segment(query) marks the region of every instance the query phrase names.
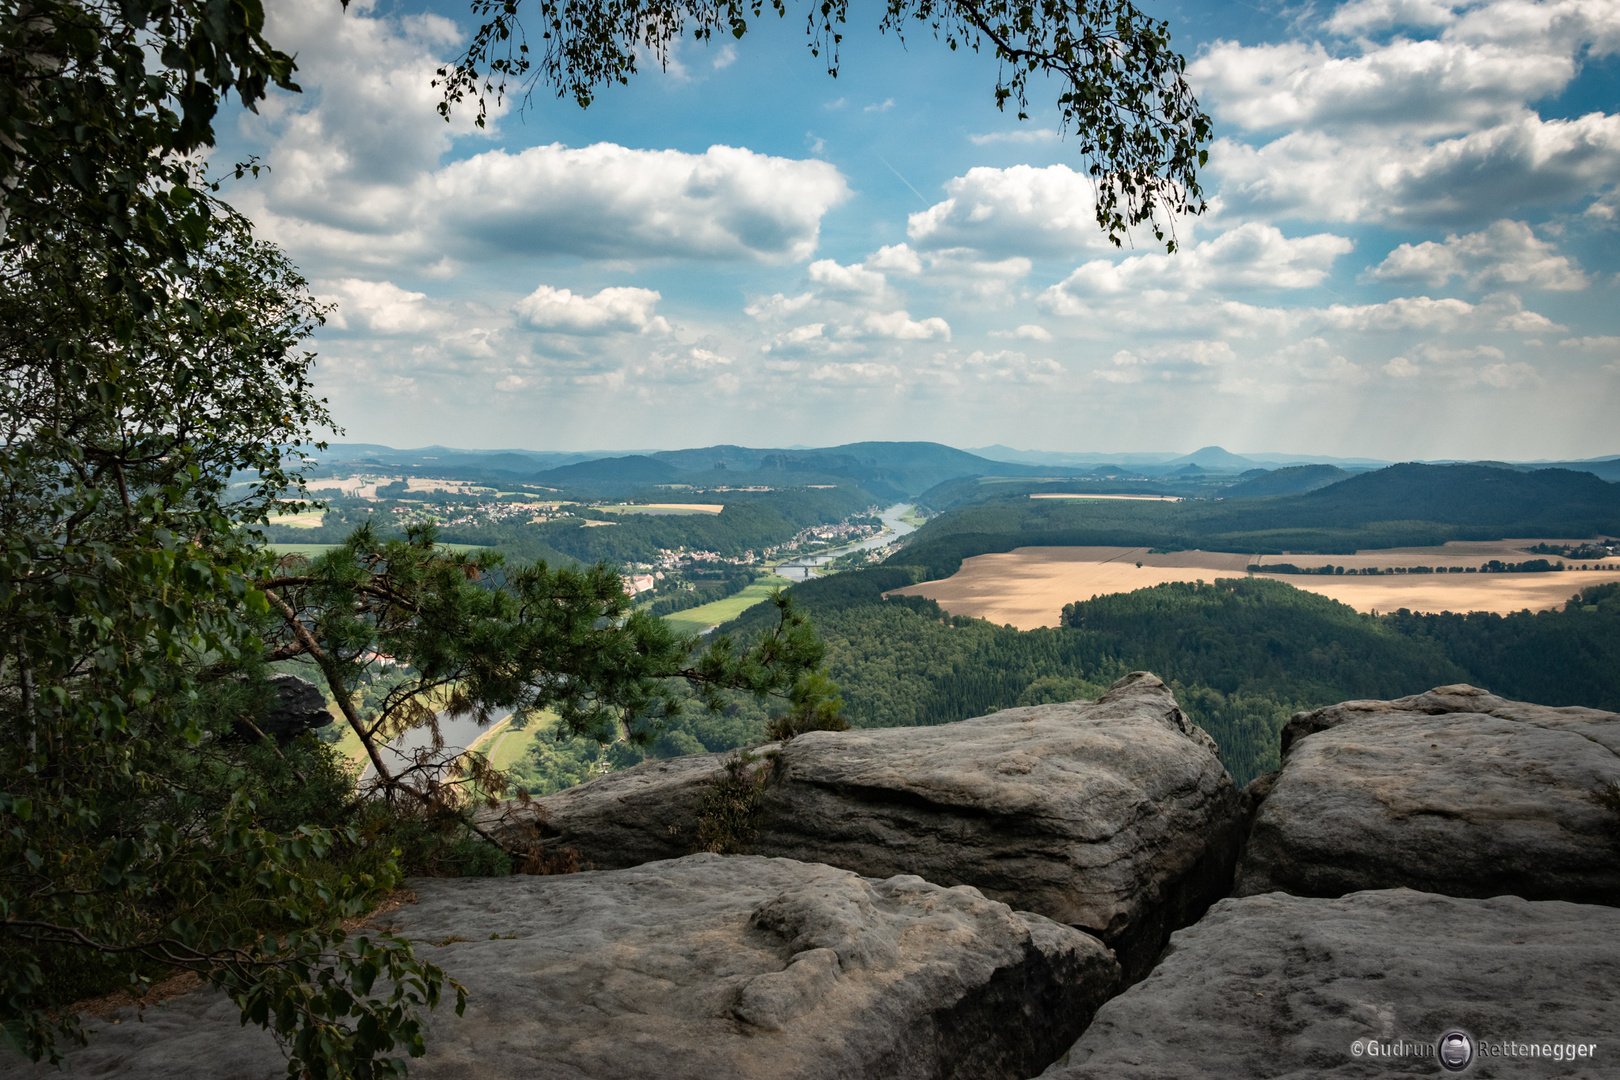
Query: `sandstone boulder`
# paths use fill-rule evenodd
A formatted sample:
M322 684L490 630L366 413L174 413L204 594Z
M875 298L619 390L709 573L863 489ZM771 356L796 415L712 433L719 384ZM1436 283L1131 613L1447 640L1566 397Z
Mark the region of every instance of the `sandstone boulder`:
M1432 1052L1410 1050L1409 1044L1433 1045L1449 1030L1462 1029L1480 1046L1467 1077L1620 1077L1620 994L1620 909L1503 896L1490 900L1462 899L1398 889L1357 893L1338 899L1304 898L1278 893L1219 902L1197 925L1177 932L1164 959L1149 977L1102 1007L1091 1026L1065 1057L1042 1074L1044 1080L1198 1080L1445 1075Z
M1352 891L1400 886L1463 897L1516 896L1588 903L1620 904L1620 818L1597 800L1597 793L1620 780L1620 715L1582 708L1553 708L1505 700L1461 684L1393 701L1353 701L1296 716L1283 731L1284 761L1256 815L1233 892L1240 896L1279 890L1306 896L1337 896Z
M469 988L465 1018L443 1007L430 1018L429 1055L410 1066L413 1080L743 1080L747 1078L1023 1078L1038 1072L1070 1044L1118 981L1118 967L1103 944L1064 925L990 901L971 888L943 888L906 875L877 881L830 867L749 856L700 855L623 870L559 876L414 881L419 900L386 916L390 925ZM269 1080L285 1076L285 1063L261 1031L239 1028L235 1009L210 991L199 991L116 1026L94 1020L91 1046L68 1056L76 1073L158 1080ZM33 1075L26 1070L0 1062L0 1076Z
M761 751L770 771L751 849L758 854L831 864L871 877L912 874L943 885L971 884L993 899L1082 928L1116 948L1129 980L1144 975L1171 930L1188 923L1229 890L1238 831L1239 799L1208 735L1185 718L1165 684L1148 673L1136 673L1119 681L1099 701L1017 708L942 726L809 733ZM644 764L538 801L547 844L577 849L587 865L622 865L691 851L698 835L695 808L706 785L722 774L725 755L698 755Z

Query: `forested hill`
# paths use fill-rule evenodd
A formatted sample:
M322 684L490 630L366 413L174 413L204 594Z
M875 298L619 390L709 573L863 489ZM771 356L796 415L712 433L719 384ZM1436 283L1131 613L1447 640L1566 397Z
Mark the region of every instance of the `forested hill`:
M676 469L704 477L704 482L781 482L783 477L807 474L855 481L868 489L897 499L910 498L946 480L967 476L1000 476L1033 477L1064 475L1065 469L995 461L941 444L929 442L865 442L826 448L797 450L757 449L728 445L656 453L653 458Z
M1589 473L1547 468L1530 472L1476 465L1432 465L1401 464L1350 478L1288 500L1280 506L1284 514L1301 526L1353 527L1369 521L1423 520L1495 532L1498 536L1550 535L1585 538L1600 533L1620 533L1620 486Z
M1324 464L1313 464L1284 467L1248 478L1221 493L1221 497L1228 499L1269 497L1274 496L1303 494L1343 481L1355 474L1336 466Z
M1439 466L1404 464L1356 476L1304 494L1264 498L1193 500L1178 503L1033 499L1026 493L994 497L948 510L919 530L898 560L925 568L930 579L954 574L962 558L1026 546L1117 545L1255 553L1351 553L1358 549L1437 544L1451 540L1541 536L1573 539L1620 535L1620 486L1587 473L1556 469L1529 471L1474 465Z
M917 596L882 600L882 592L911 582L912 568L881 567L807 582L791 590L827 643L830 673L840 686L854 726L935 725L1016 705L1094 697L1125 671L1149 669L1174 684L1183 707L1220 745L1224 763L1240 783L1277 765L1277 734L1292 712L1354 698L1392 698L1463 680L1510 698L1620 710L1620 583L1589 588L1559 611L1506 616L1366 616L1327 598L1263 578L1165 585L1069 605L1061 628L1024 631L946 615L932 602ZM767 625L771 614L762 606L720 629L746 635Z

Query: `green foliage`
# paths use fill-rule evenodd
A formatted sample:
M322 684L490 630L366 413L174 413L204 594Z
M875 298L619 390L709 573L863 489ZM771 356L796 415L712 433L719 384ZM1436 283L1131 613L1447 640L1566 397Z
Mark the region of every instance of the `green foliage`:
M344 852L344 868L350 872L363 871L380 860L390 860L398 864L399 873L410 876L459 877L507 876L512 870L512 857L468 828L461 815L445 808L404 801L366 800L353 804L358 843Z
M763 758L740 749L723 762L723 774L706 784L694 808L698 826L698 851L722 854L745 854L757 835L757 821L764 789L774 766L774 759L768 756Z
M266 519L284 487L297 490L301 448L330 418L308 384L310 357L297 348L323 314L298 275L273 248L253 241L245 223L188 188L186 168L165 157L197 117L85 113L88 107L146 108L174 87L163 80L108 89L99 79L126 79L145 49L131 22L108 39L99 24L139 16L141 7L41 4L37 21L0 17L5 52L15 145L4 143L6 236L0 248L0 406L6 438L0 458L0 946L5 1042L28 1057L57 1059L57 1036L77 1037L77 1020L61 1010L84 985L60 976L72 968L135 987L174 966L202 973L286 1042L296 1064L316 1075L397 1074L393 1052L420 1052L418 1007L436 1004L447 980L396 938L350 938L337 928L398 878L387 857L360 874L332 871L353 842L330 768L304 753L241 744L233 721L264 707L241 687L256 684L264 597L251 583L261 559L240 525ZM227 18L193 29L199 47L234 24ZM184 4L164 17L186 21L198 13ZM371 992L380 972L390 979L387 992ZM252 481L227 493L232 476Z
M1198 171L1206 162L1211 128L1183 75L1185 60L1171 49L1167 24L1147 17L1126 0L1083 0L1070 4L1037 4L1029 0L888 0L877 26L898 35L915 22L953 51L988 49L1002 65L993 96L998 109L1012 102L1021 120L1027 118L1029 79L1053 79L1059 88L1055 101L1063 128L1072 132L1097 188L1096 220L1117 246L1132 227L1147 223L1161 242L1172 216L1204 210ZM765 9L765 0L690 3L683 0L642 0L606 9L588 0L539 0L540 48L531 53L518 4L507 0L473 0L474 15L485 21L458 62L438 71L445 90L439 110L446 116L469 96L477 102L476 123L483 126L490 101L541 83L585 108L603 83L625 83L648 58L664 67L678 38L709 39L716 31L740 38ZM811 48L836 76L848 0L827 0L809 14ZM787 14L786 0L770 0L778 17Z
M543 796L586 781L609 770L603 744L594 738L579 736L569 737L560 732L542 732L531 744L525 757L508 770L508 783L532 796ZM661 743L682 753L700 752L705 748L685 731L663 733L654 745ZM663 741L681 736L683 741L669 743Z
M808 677L821 664L822 650L810 626L783 595L771 607L777 618L744 648L734 636L721 636L700 651L697 636L677 634L667 623L633 607L617 573L606 566L552 569L542 563L508 569L493 551L470 556L438 548L432 526L411 529L407 539L381 541L363 527L344 546L312 560L284 558L279 573L258 583L283 623L274 637L274 659L304 656L318 664L346 719L365 745L385 796L415 800L434 813L464 808L474 788L492 805L507 783L477 754L445 759L437 732L438 709L487 717L492 709L557 713L560 733L607 744L607 765L637 760L693 704L721 711L728 691L788 698L796 709L816 710L829 685ZM536 759L523 770L528 783L544 787L601 766L594 754L587 762L576 749L573 762ZM379 652L404 664L406 673L368 710L358 689ZM408 728L432 726L434 743L397 769L382 758L378 747ZM553 751L541 743L532 756Z
M849 729L849 725L843 713L844 706L836 685L823 672L813 672L800 678L789 694L790 709L772 718L767 727L767 737L774 741L787 740L809 731L840 731Z
M292 58L271 48L262 36L263 10L258 0L244 0L226 7L195 0L32 0L0 11L0 225L6 232L0 250L7 260L33 257L56 266L30 269L35 284L82 294L92 307L106 301L105 319L80 319L59 329L69 340L76 329L123 338L141 316L174 308L173 315L208 321L208 302L197 295L191 262L217 215L197 172L195 151L214 144L212 125L220 98L234 91L250 108L274 85L294 91Z

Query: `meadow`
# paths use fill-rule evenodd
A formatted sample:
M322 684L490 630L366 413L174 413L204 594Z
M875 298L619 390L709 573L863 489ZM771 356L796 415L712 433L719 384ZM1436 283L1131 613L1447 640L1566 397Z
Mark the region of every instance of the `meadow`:
M773 591L792 585L787 579L773 575L757 580L736 594L717 601L664 616L665 621L681 634L701 632L719 624L738 617L749 608L769 598Z
M1522 549L1538 542L1532 538L1495 541L1452 541L1443 545L1359 551L1353 555L1247 555L1196 550L1159 554L1146 547L1028 547L967 558L953 576L894 590L894 594L927 597L953 615L981 618L1022 629L1058 626L1063 604L1170 583L1247 576L1248 565L1292 562L1304 568L1330 564L1350 569L1408 567L1477 567L1491 559L1516 562L1531 558ZM1365 614L1403 609L1425 613L1545 611L1562 605L1574 590L1620 580L1620 560L1609 560L1598 569L1543 573L1446 573L1373 576L1261 575L1337 600Z

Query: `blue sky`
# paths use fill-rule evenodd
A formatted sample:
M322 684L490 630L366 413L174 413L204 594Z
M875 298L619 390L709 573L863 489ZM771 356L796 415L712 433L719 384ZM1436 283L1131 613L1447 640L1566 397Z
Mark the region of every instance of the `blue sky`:
M1096 231L1082 162L1035 85L1028 122L993 108L994 60L949 52L920 31L903 43L877 35L873 11L852 13L837 80L806 49L802 14L762 19L742 41L679 47L671 67L604 90L588 111L545 95L494 116L487 131L437 117L432 69L457 55L472 22L463 6L270 0L267 36L298 56L303 95L280 95L227 133L218 160L258 153L272 171L227 194L293 256L336 312L318 338L318 383L351 441L571 450L909 439L1067 451L1232 449L1403 458L1568 458L1620 453L1620 258L1620 7L1614 0L1356 1L1342 5L1158 4L1217 132L1206 176L1211 212L1174 223L1183 250L1167 257L1148 235L1117 251Z

